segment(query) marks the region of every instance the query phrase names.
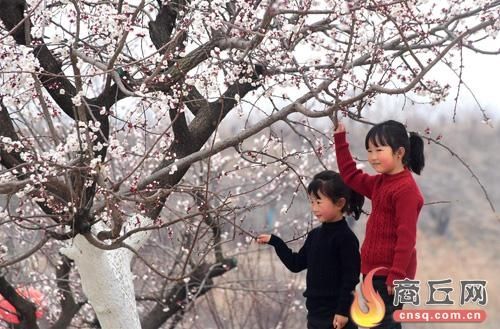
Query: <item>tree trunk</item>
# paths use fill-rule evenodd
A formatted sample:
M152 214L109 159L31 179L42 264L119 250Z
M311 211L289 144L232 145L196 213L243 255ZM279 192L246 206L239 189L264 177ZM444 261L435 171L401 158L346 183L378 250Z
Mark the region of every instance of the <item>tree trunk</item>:
M133 280L133 275L130 268L133 253L129 250L122 248L111 250L102 250L89 243L83 235L79 234L73 240L69 247L61 249L61 253L74 260L81 279L83 291L91 304L103 329L140 329L141 327L135 299ZM133 235L124 242L136 250L148 239L150 231L144 231ZM141 216L141 226L150 224L151 220Z

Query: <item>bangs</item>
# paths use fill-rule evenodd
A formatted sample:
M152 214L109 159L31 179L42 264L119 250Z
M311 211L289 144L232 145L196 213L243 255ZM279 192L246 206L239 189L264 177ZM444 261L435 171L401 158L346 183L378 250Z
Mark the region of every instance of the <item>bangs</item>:
M388 140L388 138L386 130L383 126L374 126L367 134L365 140L365 148L368 149L370 143L374 145L375 147L384 146L391 146L391 141Z
M320 199L318 192L320 192L323 194L324 194L323 189L323 181L319 180L320 179L315 179L308 185L307 190L307 192L310 196L311 194L313 195L318 199Z
M391 120L378 124L372 127L366 135L365 144L366 149L368 149L370 143L376 147L380 147L389 146L393 152L397 151L399 147L403 147L406 150L405 155L409 154L410 147L409 138L406 129L402 123Z

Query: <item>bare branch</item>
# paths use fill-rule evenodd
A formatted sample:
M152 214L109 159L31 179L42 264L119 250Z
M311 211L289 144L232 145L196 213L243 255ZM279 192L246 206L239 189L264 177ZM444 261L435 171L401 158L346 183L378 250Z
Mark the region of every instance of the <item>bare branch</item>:
M5 276L6 273L4 271L0 271L0 293L17 311L19 315L20 319L19 329L39 329L36 319L35 313L36 309L35 305L18 294L15 289L7 280Z

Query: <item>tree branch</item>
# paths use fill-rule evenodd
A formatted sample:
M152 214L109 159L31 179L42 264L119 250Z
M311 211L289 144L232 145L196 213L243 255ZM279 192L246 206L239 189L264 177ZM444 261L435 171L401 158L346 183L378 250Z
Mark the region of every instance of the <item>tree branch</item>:
M147 314L141 322L143 329L155 329L160 328L163 323L186 307L186 305L196 299L196 298L205 294L213 287L213 279L224 274L237 266L234 259L225 259L222 263L209 264L205 263L199 265L195 271L190 275L188 279L177 283L166 295L162 296L159 300L166 300L166 303L157 303L155 307ZM189 294L193 294L195 296L188 297Z
M13 286L9 283L5 277L5 271L0 271L0 293L16 310L18 316L20 320L19 329L37 329L39 328L37 323L35 314L36 310L36 306L28 300L23 298L18 294Z
M66 329L70 324L73 318L78 312L84 303L76 303L71 289L69 277L73 262L67 256L61 255L61 262L56 268L57 286L61 295L60 306L61 304L61 314L57 320L50 329Z

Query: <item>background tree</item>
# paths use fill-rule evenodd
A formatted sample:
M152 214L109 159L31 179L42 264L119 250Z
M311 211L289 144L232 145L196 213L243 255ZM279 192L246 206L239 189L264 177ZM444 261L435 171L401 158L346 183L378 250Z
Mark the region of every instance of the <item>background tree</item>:
M463 49L498 55L498 50L479 49L481 42L498 34L500 1L265 1L52 1L0 0L0 86L0 191L4 196L0 219L4 244L0 293L19 305L20 328L34 328L34 307L21 307L27 302L10 288L31 278L29 268L37 269L37 280L49 282L45 287L51 328L67 328L69 324L97 326L104 328L145 328L175 327L197 300L215 286L215 279L235 268L238 244L248 243L254 235L256 209L286 199L280 211L286 212L305 183L319 167L335 167L328 149L331 131L318 129L310 120L329 117L335 122L339 116L366 123L363 112L381 95L416 95L432 103L444 100L451 86L448 81L437 81L426 76L433 67L444 64L456 73L461 87L462 66L451 58L461 58ZM293 305L283 303L277 323L283 322ZM298 239L304 231L290 232Z

